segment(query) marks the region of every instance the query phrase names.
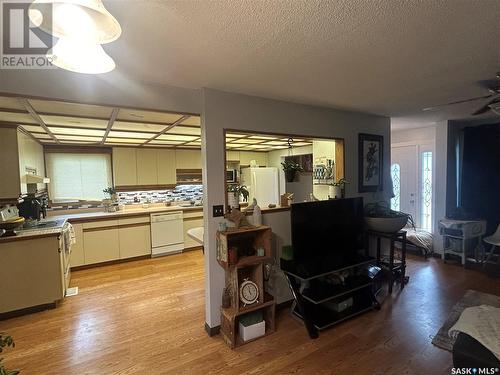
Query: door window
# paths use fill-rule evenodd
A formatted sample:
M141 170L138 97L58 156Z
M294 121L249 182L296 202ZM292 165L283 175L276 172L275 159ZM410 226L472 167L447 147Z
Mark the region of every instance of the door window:
M391 209L395 211L400 211L401 209L400 201L401 199L401 188L400 169L400 165L397 163L395 163L391 165L391 174L393 186L393 190L394 196L391 200Z
M422 161L421 166L421 186L421 227L426 230L431 231L432 229L432 161L433 156L431 151L426 151L421 154Z

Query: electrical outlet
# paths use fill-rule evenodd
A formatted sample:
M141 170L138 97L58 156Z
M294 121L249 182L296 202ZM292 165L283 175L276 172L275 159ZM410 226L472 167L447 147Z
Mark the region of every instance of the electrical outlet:
M213 217L219 217L224 216L224 206L222 205L214 205L213 208Z

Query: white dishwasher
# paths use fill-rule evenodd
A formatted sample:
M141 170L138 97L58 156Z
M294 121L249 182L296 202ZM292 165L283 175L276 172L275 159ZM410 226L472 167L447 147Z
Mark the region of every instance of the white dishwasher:
M151 214L151 233L152 257L166 255L181 252L184 248L184 240L183 217L182 211Z

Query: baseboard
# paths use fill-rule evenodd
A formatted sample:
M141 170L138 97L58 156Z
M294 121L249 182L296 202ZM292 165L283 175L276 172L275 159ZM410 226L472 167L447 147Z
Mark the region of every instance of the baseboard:
M49 303L30 307L8 312L0 313L0 321L29 314L43 311L56 308L56 302L52 302L54 303Z
M71 271L75 271L105 266L123 263L134 261L148 259L152 259L151 255L147 254L149 255L142 255L140 256L123 259L119 259L108 261L97 263L90 264L71 267Z
M205 330L210 337L214 336L218 334L219 334L220 330L220 325L214 327L210 327L207 322L206 324L205 322Z
M277 304L276 305L276 310L281 310L286 309L291 307L293 302L293 299L287 301Z

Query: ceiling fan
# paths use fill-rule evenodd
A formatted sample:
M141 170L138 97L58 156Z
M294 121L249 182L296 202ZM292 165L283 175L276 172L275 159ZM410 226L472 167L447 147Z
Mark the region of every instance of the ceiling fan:
M489 99L485 104L471 114L473 116L479 115L491 111L499 115L500 115L500 72L497 72L496 79L485 80L477 82L483 87L489 91L489 94L483 96L475 97L457 101L447 103L421 109L424 111L431 111L447 106L464 103L471 102L479 100Z

